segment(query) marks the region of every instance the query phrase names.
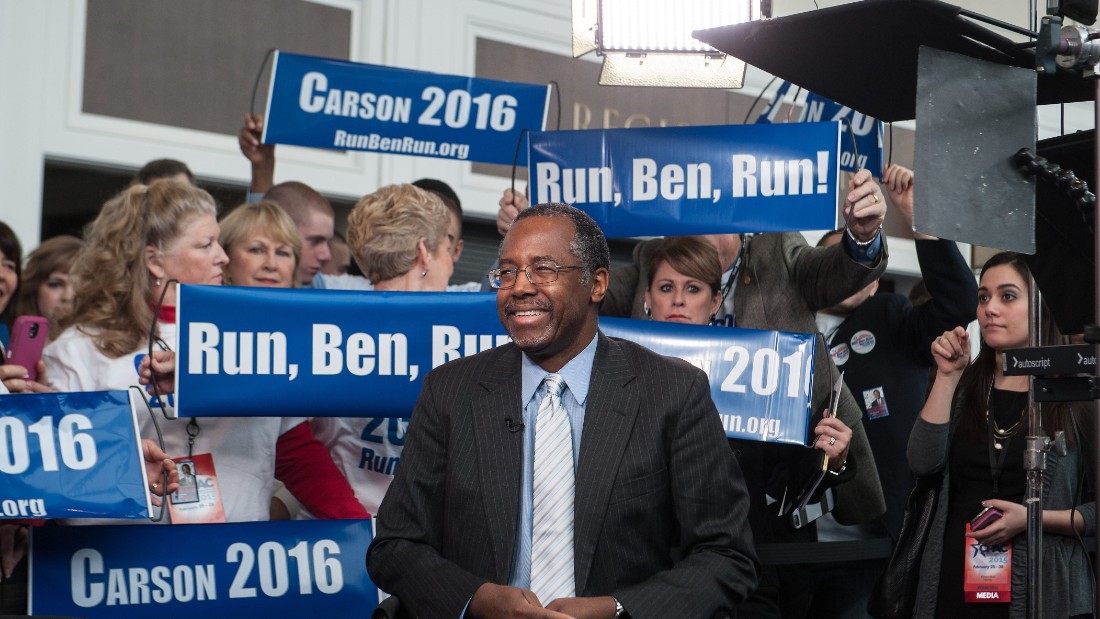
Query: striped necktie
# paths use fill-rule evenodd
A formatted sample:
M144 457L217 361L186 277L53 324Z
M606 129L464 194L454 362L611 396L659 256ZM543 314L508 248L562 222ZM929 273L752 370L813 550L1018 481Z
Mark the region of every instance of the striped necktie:
M565 386L561 376L549 373L544 380L547 391L539 407L536 419L533 477L533 509L532 532L531 587L543 604L559 598L575 597L574 566L574 509L575 477L572 436L568 415L561 402L561 395Z

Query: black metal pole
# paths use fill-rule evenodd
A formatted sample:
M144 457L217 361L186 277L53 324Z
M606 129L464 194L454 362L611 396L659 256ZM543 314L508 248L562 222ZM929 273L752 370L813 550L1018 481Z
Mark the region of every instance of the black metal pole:
M1024 501L1027 512L1026 538L1027 542L1027 597L1026 616L1030 619L1041 619L1042 599L1042 506L1043 476L1046 466L1046 451L1047 445L1042 429L1040 407L1035 400L1034 386L1035 376L1031 375L1028 379L1028 431L1024 456L1024 469L1026 473L1026 487ZM1034 278L1029 278L1029 308L1030 324L1028 340L1031 348L1038 348L1043 342L1041 307L1041 297Z
M1100 325L1100 237L1094 237L1094 243L1095 285L1094 310L1095 324ZM1100 79L1093 78L1095 91L1094 124L1096 133L1100 135ZM1096 174L1095 178L1100 181L1100 136L1094 134L1094 143ZM1100 587L1094 591L1094 617L1100 617ZM1100 423L1094 423L1093 446L1100 445ZM1095 457L1094 464L1094 479L1100 479L1100 452ZM1100 574L1100 553L1094 553L1094 574ZM1097 218L1095 221L1100 222L1100 198L1095 205ZM1094 372L1100 385L1100 364L1096 364ZM1096 342L1094 346L1095 353L1100 360L1100 342ZM1096 515L1096 526L1100 528L1100 510Z

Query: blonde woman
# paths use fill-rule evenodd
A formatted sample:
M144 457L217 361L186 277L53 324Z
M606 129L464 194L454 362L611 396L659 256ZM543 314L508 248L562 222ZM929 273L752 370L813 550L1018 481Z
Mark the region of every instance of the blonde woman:
M277 204L270 201L262 200L255 203L244 204L236 208L221 221L219 241L230 259L224 270L226 284L242 286L277 287L289 288L296 285L296 273L301 254L302 241L296 226L287 213Z
M378 291L421 291L444 292L453 271L452 246L447 233L448 211L437 195L408 184L387 186L360 199L349 216L347 237L354 258ZM315 418L312 423L315 435L328 447L339 468L344 472L363 506L372 514L376 513L399 462L408 420L400 418L386 418L380 424L373 418Z

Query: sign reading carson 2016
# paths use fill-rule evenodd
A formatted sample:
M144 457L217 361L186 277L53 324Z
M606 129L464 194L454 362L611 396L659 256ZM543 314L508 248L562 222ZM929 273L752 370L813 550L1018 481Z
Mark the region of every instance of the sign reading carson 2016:
M433 73L276 52L264 128L263 142L331 149L358 150L475 161L511 165L522 131L543 129L550 87L544 86ZM525 152L521 151L519 165L525 164Z
M590 213L608 237L750 232L775 232L832 229L837 226L837 193L840 126L839 122L768 125L746 125L535 132L529 138L528 166L533 202L567 202Z

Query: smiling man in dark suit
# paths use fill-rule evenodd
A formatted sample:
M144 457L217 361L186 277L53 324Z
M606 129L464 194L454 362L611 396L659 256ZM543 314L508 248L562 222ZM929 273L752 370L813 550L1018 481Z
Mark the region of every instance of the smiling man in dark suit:
M513 343L436 368L427 378L410 422L403 459L378 515L378 534L368 553L369 574L382 589L396 595L420 618L570 617L585 618L728 617L755 586L757 565L748 524L748 500L741 472L727 444L704 373L682 361L660 356L631 342L607 338L598 330L598 307L609 282L607 243L595 222L572 206L548 204L532 207L519 216L500 247L500 268L489 275L497 294L498 314ZM554 428L563 432L561 441L550 442Z

